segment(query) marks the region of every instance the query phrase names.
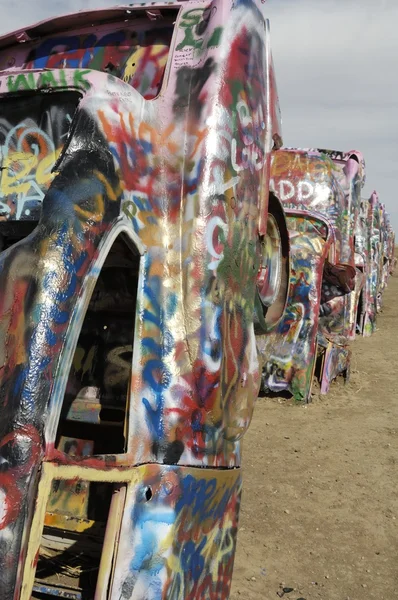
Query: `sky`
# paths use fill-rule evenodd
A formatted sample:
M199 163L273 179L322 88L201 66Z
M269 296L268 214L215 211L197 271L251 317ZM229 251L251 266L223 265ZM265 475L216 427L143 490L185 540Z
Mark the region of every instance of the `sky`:
M391 222L398 235L398 180L398 0L267 0L267 15L270 21L272 49L281 108L284 145L296 147L316 147L347 151L355 149L363 153L366 164L366 181L362 195L368 198L375 189L391 216Z
M364 154L367 172L363 196L368 197L376 188L381 201L385 203L398 238L398 202L396 198L398 179L398 0L267 0L266 12L271 24L271 38L283 123L284 145L296 147L319 147L345 151L357 149ZM0 34L31 24L46 18L78 10L118 4L110 0L16 0L11 6L9 0L0 0Z

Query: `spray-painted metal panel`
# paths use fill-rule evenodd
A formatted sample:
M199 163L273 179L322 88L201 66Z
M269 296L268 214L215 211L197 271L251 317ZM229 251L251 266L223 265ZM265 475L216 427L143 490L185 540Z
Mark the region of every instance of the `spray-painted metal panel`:
M37 554L45 549L54 551L55 545L43 529L48 519L48 503L52 504L54 484L74 482L87 487L95 481L97 499L99 487L114 484L122 493L113 497L110 514L118 520L118 535L106 535L101 560L108 558L113 567L104 577L102 589L93 589L83 580L79 586L73 587L77 577L72 578L66 568L57 576L62 583L61 592L83 597L103 597L115 600L135 598L166 599L227 598L229 594L235 549L241 486L240 469L223 470L157 465L143 465L138 467L101 472L94 468L84 468L76 466L57 466L45 462L39 488L39 509L35 512L27 553L27 566L36 560ZM21 600L29 600L32 586L37 589L54 586L39 579L45 563L39 561L34 581L35 569L25 569ZM91 551L95 550L95 539L98 534L98 522L86 522L86 544L91 539ZM64 536L58 543L63 543L64 552L68 544L68 533L64 531ZM82 493L80 488L78 494L70 489L67 500ZM214 549L219 548L222 560L216 559ZM103 589L106 595L99 596Z
M295 398L309 400L315 364L318 355L323 355L320 377L322 392L327 390L331 380L340 372L347 372L349 365L348 339L355 335L356 314L364 277L355 268L354 234L360 206L360 193L364 180L364 165L362 156L358 152L343 153L321 150L282 149L274 152L271 173L272 178L271 187L282 202L287 215L291 247L291 281L288 301L284 316L272 334L258 339L258 346L264 362L263 373L263 388L274 391L287 390L293 393Z
M134 541L130 577L125 584L116 559L113 597L142 598L146 580L153 598L227 598L233 558L239 499L240 440L249 426L261 376L253 326L257 274L261 260L261 237L266 231L271 147L281 144L279 112L267 27L261 0L142 3L45 22L0 39L0 102L7 106L7 118L1 123L3 168L0 183L0 395L1 405L0 442L3 465L0 482L3 505L0 527L0 556L5 567L0 574L0 595L3 600L19 599L22 580L25 597L30 597L37 561L45 560L45 551L25 560L41 532L32 528L49 492L45 481L34 513L42 462L70 470L70 483L53 483L59 497L41 520L53 552L70 552L69 535L82 544L88 524L94 521L91 488L83 471L94 470L100 482L112 471L136 468L135 482L152 472L155 497L167 473L179 480L180 496L153 502L160 515L173 512L161 503L170 501L176 516L174 524L161 542L166 557L161 574L145 562L158 554L153 532L156 509L138 523L127 510L120 525L120 543L127 548L132 529L143 538ZM109 499L117 479L107 479L102 519L108 524L95 543L104 546L114 537L120 506ZM104 597L103 581L107 562L96 565L98 598ZM178 520L182 510L190 522L191 545L184 536L185 519ZM38 576L35 590L57 585ZM135 490L126 492L126 507L136 503ZM68 522L72 528L64 539L60 533ZM198 508L197 497L203 497L204 505Z

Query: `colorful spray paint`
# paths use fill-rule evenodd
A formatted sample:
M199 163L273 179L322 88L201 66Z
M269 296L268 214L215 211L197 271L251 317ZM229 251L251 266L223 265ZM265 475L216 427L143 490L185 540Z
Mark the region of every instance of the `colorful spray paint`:
M262 238L266 232L271 148L281 144L278 104L263 4L261 0L143 2L63 17L0 38L0 86L2 153L0 221L0 350L1 452L0 595L3 600L54 597L138 600L228 598L235 548L241 483L240 442L250 423L261 378L253 325L257 276L262 260Z
M291 248L291 274L288 303L283 319L269 335L258 337L258 349L264 361L263 376L263 388L274 391L289 390L297 400L309 400L314 371L317 358L322 361L320 377L322 392L326 393L332 380L340 373L347 373L349 366L348 339L355 328L353 313L358 303L356 297L351 308L351 293L355 288L356 276L354 250L354 234L360 202L360 192L364 179L364 166L362 156L356 152L343 153L321 150L282 149L274 152L271 173L272 178L271 187L282 202L287 218ZM357 298L361 288L358 284Z
M384 205L379 202L378 194L374 191L369 199L362 199L360 214L356 234L356 254L358 267L363 273L365 282L361 299L360 316L358 320L358 331L365 336L369 336L375 331L377 314L381 309L383 292L394 269L395 265L394 251L395 247L395 235L390 223L389 217Z

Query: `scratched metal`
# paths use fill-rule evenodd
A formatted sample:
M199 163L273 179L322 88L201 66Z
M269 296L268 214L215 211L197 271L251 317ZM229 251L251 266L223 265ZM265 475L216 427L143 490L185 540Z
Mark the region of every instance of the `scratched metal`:
M71 479L84 480L83 470L94 467L102 478L110 468L122 469L146 463L186 466L190 474L182 477L178 500L159 493L150 513L126 512L120 544L131 550L129 538L136 531L133 554L126 554L121 572L117 566L111 598L126 599L228 598L233 561L239 502L240 441L249 426L261 376L253 325L257 274L261 259L260 236L266 232L271 146L281 144L279 108L262 0L149 2L62 17L0 38L0 100L6 108L0 125L2 156L0 191L0 396L2 416L0 430L2 512L0 522L1 600L17 600L22 580L30 581L37 557L24 565L25 549L34 545L30 529L42 460L72 468ZM98 423L98 399L91 378L89 346L76 346L93 287L114 241L123 234L138 258L134 343L118 355L110 330L103 352L113 356L112 377L122 377L130 360L128 416L124 443L117 451L98 455L84 436L56 438L71 366L87 378L86 388L69 408L67 419L77 427L81 420L87 429ZM160 485L166 465L154 476L152 487ZM45 506L51 485L43 488L40 505ZM156 564L157 555L170 557ZM212 469L210 484L204 470ZM97 344L91 354L101 355ZM27 599L32 590L24 586Z

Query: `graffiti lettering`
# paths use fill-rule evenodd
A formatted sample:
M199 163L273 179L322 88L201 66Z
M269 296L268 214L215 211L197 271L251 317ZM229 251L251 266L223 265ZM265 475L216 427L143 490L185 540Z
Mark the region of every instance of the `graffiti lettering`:
M8 76L7 81L7 87L9 92L13 92L24 91L47 88L67 88L67 82L65 74L63 70L58 71L40 73L37 77L33 73L13 75ZM91 85L85 76L91 71L85 70L76 69L73 74L73 85L78 88L88 90Z
M279 198L284 202L292 199L296 198L298 202L304 202L311 199L314 195L315 191L315 186L311 183L307 181L299 181L296 186L292 182L284 179L279 181L276 188L276 192ZM274 188L274 181L271 181L270 185Z

